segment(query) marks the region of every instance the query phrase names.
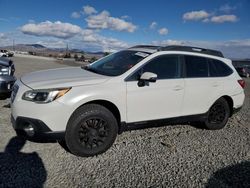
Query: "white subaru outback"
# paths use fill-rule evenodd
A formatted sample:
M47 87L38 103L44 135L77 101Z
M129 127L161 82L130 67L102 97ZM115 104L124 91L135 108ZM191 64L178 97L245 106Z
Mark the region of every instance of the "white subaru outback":
M144 46L140 45L111 54L85 67L71 68L63 68L30 73L17 80L14 86L11 99L12 123L18 135L34 141L57 140L66 149L77 156L92 156L105 152L114 142L118 133L131 127L152 126L161 124L165 125L173 123L198 121L203 123L207 129L222 129L227 123L228 119L234 112L242 107L245 98L244 91L245 82L240 77L232 65L231 60L224 58L221 52L213 50L184 46Z

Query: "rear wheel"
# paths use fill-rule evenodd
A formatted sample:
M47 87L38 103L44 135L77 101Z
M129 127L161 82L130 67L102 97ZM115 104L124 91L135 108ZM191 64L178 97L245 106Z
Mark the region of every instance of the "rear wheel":
M70 152L76 155L85 157L92 156L105 152L109 148L111 147L116 138L118 131L118 126L117 121L113 114L109 110L104 107L100 105L94 104L88 104L83 106L76 110L70 119L66 129L66 133L65 138L66 145Z
M220 98L215 102L209 110L208 114L207 119L205 122L205 126L209 129L214 130L218 129L222 129L227 123L228 119L230 115L230 108L228 103L224 98Z

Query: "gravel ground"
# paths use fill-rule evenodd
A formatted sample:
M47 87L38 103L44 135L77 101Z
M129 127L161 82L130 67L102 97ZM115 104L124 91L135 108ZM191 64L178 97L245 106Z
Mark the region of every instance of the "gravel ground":
M181 125L170 126L133 131L129 131L119 135L114 145L105 154L90 158L82 158L74 156L66 152L56 143L39 144L21 140L16 138L10 122L10 109L7 108L8 100L0 101L0 187L117 187L221 187L250 187L250 85L250 79L247 80L246 97L243 109L232 117L227 125L223 130L211 131L202 129L199 126ZM21 57L14 57L16 68L16 74L18 77L23 74L31 71L65 66L46 59L36 59Z

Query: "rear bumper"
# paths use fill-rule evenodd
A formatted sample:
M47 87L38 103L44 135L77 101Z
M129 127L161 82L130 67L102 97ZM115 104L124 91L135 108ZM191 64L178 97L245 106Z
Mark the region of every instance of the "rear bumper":
M18 136L22 137L28 140L35 142L52 142L60 140L63 140L65 136L65 132L63 131L51 131L45 123L40 120L23 117L18 117L17 116L16 121L12 115L11 118L12 125Z
M233 109L237 109L242 107L244 103L245 97L244 91L241 92L241 93L234 95L231 96L233 100Z

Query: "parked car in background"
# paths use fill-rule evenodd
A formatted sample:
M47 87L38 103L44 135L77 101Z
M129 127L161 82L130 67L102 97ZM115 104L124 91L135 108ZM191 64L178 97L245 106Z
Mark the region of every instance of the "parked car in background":
M14 52L9 51L7 50L2 50L4 49L0 50L0 57L13 57L14 56Z
M244 77L249 78L250 76L250 66L248 65L243 65L245 66L237 67L236 68L236 69L238 73L241 77Z
M111 147L116 138L117 134L130 127L135 127L161 125L172 122L185 122L200 121L209 130L222 129L227 123L230 116L242 107L245 98L244 91L245 83L235 70L231 60L224 58L222 53L218 51L186 46L144 46L134 46L134 47L111 54L87 66L81 67L55 69L30 73L22 77L15 83L11 97L11 116L13 127L19 135L31 140L41 139L41 141L48 139L58 140L61 145L73 154L80 156L93 156L104 152Z
M14 56L14 52L10 51L7 52L8 56L9 57L13 57Z
M0 57L0 99L2 100L10 97L11 92L12 90L12 86L13 86L16 79L14 75L15 70L14 63L9 59L2 57Z
M3 51L5 50L0 50L0 57L7 57L7 56L6 52Z

